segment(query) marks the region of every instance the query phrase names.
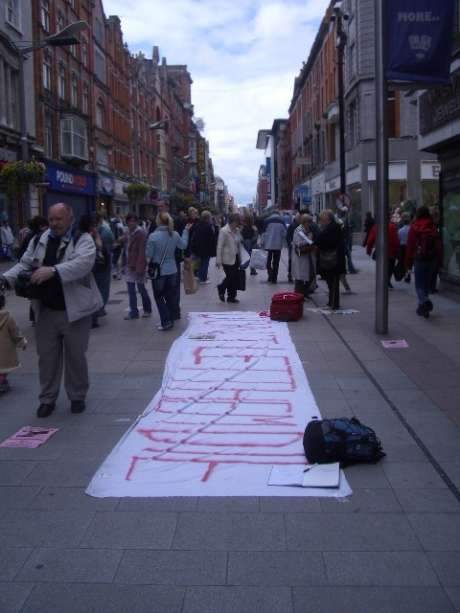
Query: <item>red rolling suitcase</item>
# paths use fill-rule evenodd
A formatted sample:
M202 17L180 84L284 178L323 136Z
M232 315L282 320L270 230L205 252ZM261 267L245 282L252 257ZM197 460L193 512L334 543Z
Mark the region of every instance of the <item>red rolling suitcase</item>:
M294 292L287 292L285 293L278 293L272 296L270 311L270 316L272 320L288 322L289 321L298 321L303 315L304 295Z

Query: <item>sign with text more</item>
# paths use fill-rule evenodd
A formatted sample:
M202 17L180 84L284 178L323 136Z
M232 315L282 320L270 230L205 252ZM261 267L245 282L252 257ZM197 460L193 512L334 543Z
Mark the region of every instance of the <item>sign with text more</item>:
M388 42L386 77L390 81L408 82L427 85L445 84L449 82L453 35L454 13L454 0L387 0L387 20Z

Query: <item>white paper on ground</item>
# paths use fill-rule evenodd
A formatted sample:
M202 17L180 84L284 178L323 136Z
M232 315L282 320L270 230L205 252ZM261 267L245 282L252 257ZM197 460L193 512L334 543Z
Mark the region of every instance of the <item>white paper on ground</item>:
M282 486L269 486L267 482L273 466L307 466L302 441L306 424L320 415L301 362L290 337L287 325L253 313L235 312L191 313L188 329L172 345L166 363L162 386L144 412L135 422L116 446L92 479L86 493L96 497L231 496L288 496L294 494ZM294 495L343 497L352 493L343 475L338 489L299 488Z
M288 487L290 486L306 488L338 488L340 484L340 467L339 463L332 463L330 464L317 464L306 467L303 465L289 467L281 466L274 466L271 471L267 485Z

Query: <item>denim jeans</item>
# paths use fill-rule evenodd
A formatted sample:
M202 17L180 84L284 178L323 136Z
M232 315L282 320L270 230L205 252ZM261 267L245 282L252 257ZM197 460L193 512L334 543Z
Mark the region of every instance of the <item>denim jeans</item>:
M174 319L175 313L177 308L176 303L176 283L177 273L170 275L163 275L151 283L155 300L159 313L162 327L172 324Z
M209 267L210 257L201 257L200 260L201 260L200 265L198 269L197 274L198 277L201 282L205 282L207 280Z
M151 313L152 309L152 306L150 298L146 289L144 283L127 282L128 291L129 295L129 303L130 315L133 317L138 317L139 313L137 305L137 301L136 286L138 291L141 296L143 308L144 312Z
M431 288L431 284L436 265L434 261L416 261L414 263L414 272L415 288L419 305L422 305L429 300L429 296Z

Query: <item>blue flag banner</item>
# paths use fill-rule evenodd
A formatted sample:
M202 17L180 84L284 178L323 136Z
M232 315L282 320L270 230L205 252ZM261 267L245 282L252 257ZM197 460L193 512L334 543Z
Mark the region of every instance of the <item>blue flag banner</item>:
M388 54L386 76L388 81L395 81L414 82L424 84L444 84L449 81L453 34L454 12L454 0L387 0Z

